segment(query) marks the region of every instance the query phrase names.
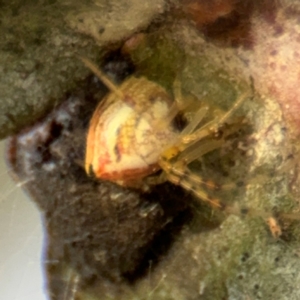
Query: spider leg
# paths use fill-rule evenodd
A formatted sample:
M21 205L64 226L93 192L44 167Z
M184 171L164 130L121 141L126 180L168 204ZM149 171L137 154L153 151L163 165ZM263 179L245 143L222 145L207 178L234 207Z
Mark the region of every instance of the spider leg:
M214 191L222 190L230 188L238 187L238 184L219 185L212 181L203 179L201 176L190 171L187 166L181 168L174 166L170 167L168 172L166 172L166 176L171 182L184 188L185 190L190 191L198 198L212 206L212 207L240 217L249 216L253 216L260 217L266 222L273 237L277 239L282 235L282 231L280 226L277 220L271 213L246 207L241 207L229 205L223 201L217 198L211 197L204 189L204 187Z
M224 207L223 203L219 200L220 199L210 197L208 193L206 193L199 185L199 181L203 185L204 185L213 189L214 184L212 183L206 182L200 178L200 175L197 179L197 183L196 183L191 179L190 175L190 171L186 168L181 168L174 166L170 164L167 169L164 169L166 178L171 182L184 188L185 190L193 192L196 196L205 202L209 203L212 207L217 208L222 210Z
M218 117L207 123L198 129L194 130L197 126L197 124L193 129L192 127L189 133L187 129L183 134L182 134L179 142L180 146L179 147L181 151L190 146L191 144L203 139L204 138L212 134L217 132L221 126L225 125L224 124L231 116L241 105L249 96L249 92L244 92L238 99L232 107L223 117L219 118Z
M202 121L205 116L207 113L209 108L207 107L209 106L203 106L196 112L193 118L189 124L184 128L180 135L182 137L186 136L192 133L196 128Z
M266 212L245 207L238 207L229 205L223 201L217 198L212 197L203 189L206 188L215 191L236 187L238 187L238 184L221 185L217 184L212 181L203 179L200 175L196 174L189 170L187 166L181 167L173 165L169 162L165 163L170 165L165 170L165 175L167 179L171 182L184 188L185 190L190 191L197 197L203 201L207 203L213 207L226 212L232 214L239 216L258 216L264 219L269 226L271 232L274 237L279 237L281 234L281 229L276 220L271 214Z
M187 165L193 161L214 150L219 148L224 144L224 140L209 140L207 141L199 141L196 143L187 148L183 151L178 154L175 164Z
M180 161L185 163L187 165L193 161L206 154L216 149L221 147L224 143L226 138L231 134L237 132L241 128L241 124L234 124L230 126L222 136L222 138L216 139L213 137L209 139L201 140L203 139L196 140L191 143L182 145L181 143L178 147L178 151L179 151L177 156L176 161ZM209 133L204 129L202 136L204 138Z
M124 98L124 95L120 90L116 84L115 84L104 74L102 72L95 64L85 57L79 56L79 59L83 62L85 66L93 72L105 85L110 91L116 93L121 99Z
M248 97L249 99L250 93L251 92L247 91L240 95L240 96L228 112L224 114L222 118L219 120L218 127L222 126L231 116L242 104Z

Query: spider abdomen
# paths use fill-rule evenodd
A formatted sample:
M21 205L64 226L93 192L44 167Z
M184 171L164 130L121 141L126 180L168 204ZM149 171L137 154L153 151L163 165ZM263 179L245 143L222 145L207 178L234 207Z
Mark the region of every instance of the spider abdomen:
M127 185L127 182L131 182L135 180L140 180L144 177L158 170L158 160L163 150L174 138L176 134L172 126L162 127L158 125L160 121L167 118L170 108L172 102L164 88L144 78L138 78L132 77L127 80L120 86L116 92L111 92L98 106L91 120L87 140L86 156L85 167L88 174L93 173L96 177L116 182L122 185Z

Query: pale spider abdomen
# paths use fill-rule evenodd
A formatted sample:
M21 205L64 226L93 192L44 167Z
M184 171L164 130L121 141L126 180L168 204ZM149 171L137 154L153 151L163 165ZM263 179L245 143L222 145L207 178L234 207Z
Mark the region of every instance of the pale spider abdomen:
M158 170L158 160L164 148L174 140L176 133L172 126L159 126L160 121L166 119L169 113L171 102L168 94L164 88L144 78L131 77L122 84L117 90L110 93L98 106L91 120L87 140L85 168L88 174L92 173L98 178L113 181L125 186L130 181L140 180L144 177Z

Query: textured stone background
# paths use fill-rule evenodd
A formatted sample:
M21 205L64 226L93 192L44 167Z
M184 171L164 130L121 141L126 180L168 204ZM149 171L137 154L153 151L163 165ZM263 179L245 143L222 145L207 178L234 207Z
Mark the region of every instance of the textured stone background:
M157 0L149 2L133 1L117 1L82 1L78 4L67 1L60 1L56 3L51 1L43 1L39 3L28 1L1 2L1 14L0 71L1 75L0 86L0 109L1 113L0 120L0 137L4 137L16 131L45 114L55 106L64 93L75 87L77 82L88 74L88 70L82 66L76 55L83 54L95 60L100 56L104 45L112 43L118 43L138 29L144 28L150 21L154 17L163 11L165 1ZM97 42L92 38L88 36L97 38Z
M233 215L220 215L199 205L192 195L188 197L188 205L193 217L181 225L163 255L159 254L154 264L150 261L139 277L130 283L124 278L115 282L108 276L100 275L91 282L74 266L73 261L59 261L59 267L47 273L54 300L69 292L67 285L77 289L77 299L299 299L299 253L298 180L299 95L299 43L300 39L299 8L297 1L281 1L273 5L273 1L257 2L245 2L236 6L234 1L221 1L224 5L220 8L214 0L209 7L205 1L154 1L150 2L133 1L95 1L84 4L57 3L47 2L38 5L23 1L12 5L3 3L1 13L0 76L0 135L4 137L34 122L75 91L85 87L85 80L89 72L76 57L78 53L98 62L106 53L118 48L134 33L147 28L141 39L131 39L126 48L138 71L168 88L175 76L179 76L184 91L192 92L196 97L228 109L239 94L250 88L254 82L254 97L246 102L239 114L245 116L251 129L246 138L247 146L243 157L243 144L238 147L229 147L229 156L236 162L229 170L227 161L214 164L208 158L206 175L221 181L225 175L217 172L218 165L226 169L230 180L241 179L247 184L244 189L223 195L225 200L231 200L241 206L245 205L257 211L278 212L284 233L279 240L273 238L264 219L257 215L242 219ZM200 12L206 11L213 12L208 21ZM40 205L45 199L37 196L32 192L35 201ZM108 188L109 193L114 194L120 189ZM71 183L71 177L78 178L78 172L67 178ZM49 187L56 198L55 186ZM136 244L134 239L128 242L134 248ZM24 173L15 174L23 180ZM55 244L49 251L62 246ZM84 141L84 132L78 139ZM132 223L128 233L135 228ZM35 186L26 186L31 191ZM113 271L121 272L118 266ZM161 195L169 191L163 190Z

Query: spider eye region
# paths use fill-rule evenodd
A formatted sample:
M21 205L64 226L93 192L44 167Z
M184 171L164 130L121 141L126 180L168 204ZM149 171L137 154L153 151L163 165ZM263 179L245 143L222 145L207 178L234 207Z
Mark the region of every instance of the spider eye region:
M159 122L168 116L170 106L172 102L164 88L144 78L138 78L132 77L123 83L119 88L118 94L111 92L97 107L90 122L87 139L86 150L85 166L87 174L93 173L97 179L98 178L112 181L124 185L128 182L141 179L159 169L158 160L165 147L173 140L176 135L175 129L170 125L163 127L156 126ZM120 94L125 95L120 98Z

